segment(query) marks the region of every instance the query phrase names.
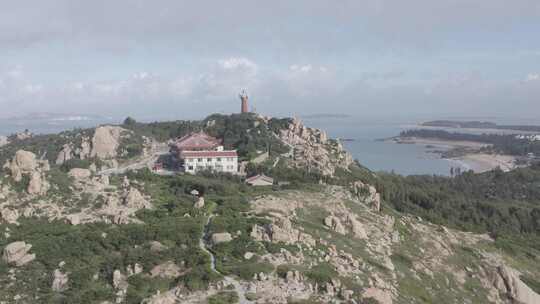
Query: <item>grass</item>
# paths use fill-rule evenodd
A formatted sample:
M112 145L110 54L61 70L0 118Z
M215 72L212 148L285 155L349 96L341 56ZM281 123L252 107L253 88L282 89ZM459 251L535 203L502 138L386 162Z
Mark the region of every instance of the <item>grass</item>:
M228 291L222 291L208 298L208 304L231 304L238 303L239 299L238 295L236 292Z

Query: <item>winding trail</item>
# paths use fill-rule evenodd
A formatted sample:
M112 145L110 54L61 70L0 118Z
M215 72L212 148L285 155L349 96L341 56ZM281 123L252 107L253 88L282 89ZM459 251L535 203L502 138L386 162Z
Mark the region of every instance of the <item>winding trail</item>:
M203 235L199 240L199 244L200 248L210 256L211 260L211 270L221 275L224 279L225 285L232 285L237 294L239 298L239 304L253 304L253 302L248 300L245 295L247 290L242 286L238 280L231 276L227 276L219 272L216 268L216 260L214 255L208 248L208 243L204 240L208 238L208 227L210 223L212 218L215 217L215 214L211 214L207 219L203 231Z

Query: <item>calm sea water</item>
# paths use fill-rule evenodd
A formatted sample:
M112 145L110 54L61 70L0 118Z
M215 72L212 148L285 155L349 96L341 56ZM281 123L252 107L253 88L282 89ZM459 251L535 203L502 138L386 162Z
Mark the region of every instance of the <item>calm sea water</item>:
M342 118L338 119L304 119L304 123L309 126L320 128L327 131L329 136L335 138L351 139L353 141L344 141L344 145L361 164L374 171L380 171L393 172L404 175L423 174L449 175L450 168L460 166L460 164L449 160L441 159L436 155L432 153L428 153L426 148L419 145L397 144L381 141L381 139L397 136L402 130L407 129L416 123L415 121L407 121L389 122L381 120L360 120L353 118Z

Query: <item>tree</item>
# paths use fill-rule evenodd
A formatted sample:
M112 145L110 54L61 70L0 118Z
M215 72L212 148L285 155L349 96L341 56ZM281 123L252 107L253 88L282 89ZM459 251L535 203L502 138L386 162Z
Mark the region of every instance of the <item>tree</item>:
M123 125L130 126L132 126L136 124L137 122L134 118L130 117L128 117L124 120Z

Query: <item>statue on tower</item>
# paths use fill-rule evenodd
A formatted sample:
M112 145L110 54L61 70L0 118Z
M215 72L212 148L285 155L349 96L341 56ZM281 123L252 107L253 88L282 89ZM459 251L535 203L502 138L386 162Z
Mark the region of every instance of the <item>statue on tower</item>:
M241 113L247 113L249 112L248 107L248 96L245 90L242 90L242 91L239 96L241 100Z

